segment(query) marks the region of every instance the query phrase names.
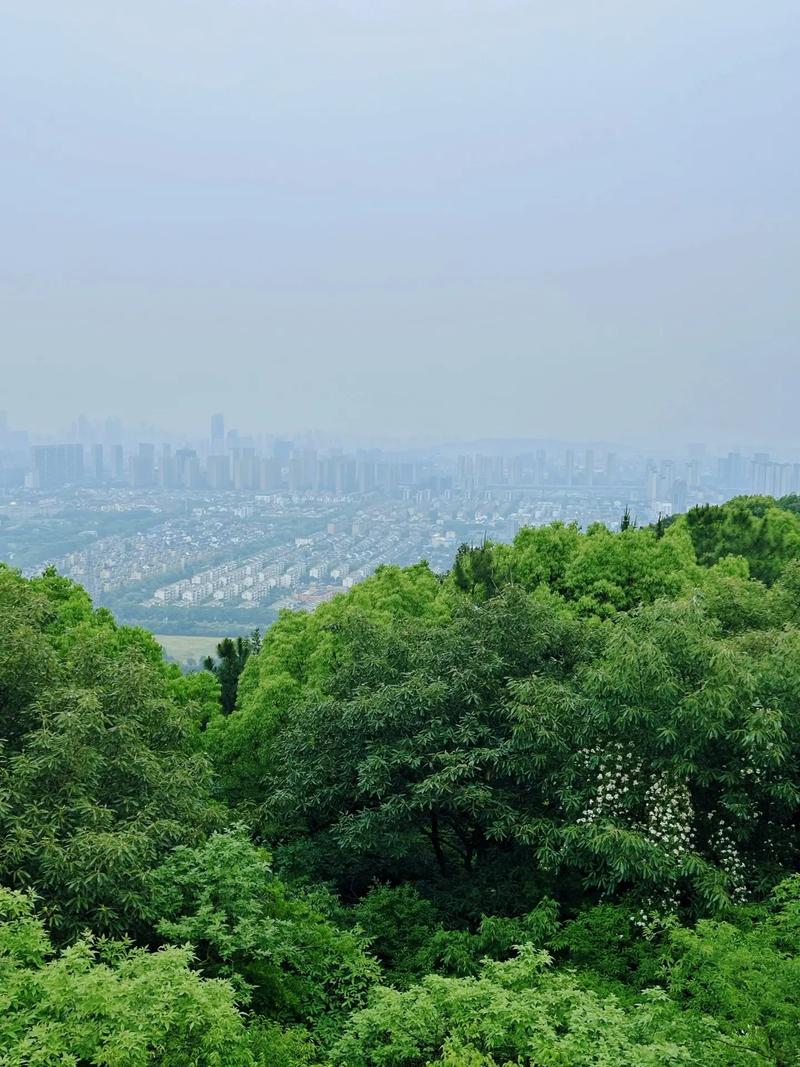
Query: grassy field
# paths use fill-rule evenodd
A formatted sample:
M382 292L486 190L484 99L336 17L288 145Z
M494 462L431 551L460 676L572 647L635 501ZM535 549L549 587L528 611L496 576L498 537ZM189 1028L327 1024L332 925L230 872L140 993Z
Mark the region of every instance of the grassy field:
M154 634L155 638L162 646L168 656L180 663L185 663L191 660L199 661L207 655L214 655L220 637L176 635L164 635Z

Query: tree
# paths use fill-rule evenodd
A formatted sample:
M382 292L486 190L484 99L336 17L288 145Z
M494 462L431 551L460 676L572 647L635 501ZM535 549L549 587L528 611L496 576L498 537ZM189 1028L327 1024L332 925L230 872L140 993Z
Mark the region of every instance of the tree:
M175 844L199 840L220 822L221 812L211 798L211 766L198 744L198 707L191 690L165 663L156 642L143 632L116 626L107 611L93 612L87 596L77 587L54 574L30 582L0 566L0 719L4 741L0 754L0 876L19 887L35 889L43 899L42 913L60 937L72 937L88 926L99 933L118 935L140 929L146 906L146 875Z
M791 506L782 507L770 497L737 497L720 506L706 505L692 509L675 525L684 525L691 536L699 563L705 566L713 565L726 555L743 556L748 562L751 575L769 585L776 580L787 563L800 555L800 519Z
M318 1033L341 1025L343 1014L363 1005L368 988L378 980L379 970L357 932L340 931L313 904L272 874L270 853L252 844L242 829L212 835L200 848L177 847L152 877L152 918L160 935L177 944L191 943L195 948L198 964L205 975L230 979L236 988L247 990L254 1009L267 1018L290 1023L314 1023Z
M349 631L351 651L330 687L331 696L299 703L289 710L275 738L275 768L264 811L298 834L332 836L352 867L383 876L428 851L443 876L456 865L469 872L482 864L495 847L493 841L516 816L520 804L531 817L552 818L536 779L536 766L517 744L511 680L538 672L544 684L569 672L582 653L582 627L555 606L510 588L480 606L463 604L450 624L439 629L433 641L427 628L409 625L380 634L365 625Z
M254 818L254 809L262 804L266 781L273 758L274 740L285 714L295 701L313 694L322 696L350 653L349 627L365 625L376 635L397 621L413 619L429 627L450 616L452 598L424 561L411 567L383 566L348 592L318 606L314 613L283 611L266 634L259 653L249 657L239 680L237 712L211 727L207 742L228 796L248 819Z
M257 654L261 646L261 632L256 628L249 637L225 638L216 645L217 659L209 656L204 658L203 665L204 669L216 676L220 684L220 701L223 714L228 715L233 711L236 704L239 679L251 654Z
M466 604L435 635L410 625L378 634L368 627L350 631L351 650L329 684L330 695L293 704L276 732L264 814L273 833L320 850L314 868L362 884L372 878L426 877L426 855L442 878L484 870L518 849L517 863L539 873L541 890L568 874L605 893L634 892L645 911L692 907L717 912L791 868L797 844L799 724L793 709L800 686L800 633L792 628L727 635L699 598L655 603L623 614L605 627L582 624L556 600L510 588L480 605Z
M664 1064L751 1065L746 1053L718 1042L715 1026L710 1021L684 1018L663 992L653 990L632 1004L624 1004L612 995L603 996L583 987L578 977L568 972L550 970L548 955L524 946L517 957L504 963L487 963L477 978L448 978L431 974L404 993L389 989L378 990L368 1008L356 1013L329 1057L334 1067L416 1067L420 1064L440 1064L449 1067L498 1067L511 1063L579 1067L656 1067Z
M776 887L768 907L732 916L733 922L701 921L695 929L677 928L671 931L667 973L669 995L697 1017L713 1017L722 1034L732 1043L740 1042L767 1063L795 1064L800 1057L800 1003L797 994L800 982L800 879L796 876Z
M144 1067L155 1062L166 1067L256 1067L250 1040L229 982L206 979L192 971L190 948L169 947L154 953L119 942L98 941L87 933L57 954L51 946L42 921L34 916L30 898L0 887L0 1045L2 1062L10 1067L27 1067L34 1064L95 1064L99 1067Z

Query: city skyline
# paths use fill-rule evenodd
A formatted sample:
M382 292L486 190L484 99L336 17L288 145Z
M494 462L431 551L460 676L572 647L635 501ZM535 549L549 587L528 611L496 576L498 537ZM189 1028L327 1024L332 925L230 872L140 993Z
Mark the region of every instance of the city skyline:
M360 432L357 427L337 433L323 428L245 425L235 416L229 419L224 412L193 415L189 427L160 427L142 419L123 420L119 415L78 415L62 425L42 429L21 425L18 411L0 409L0 442L15 437L25 449L35 443L95 443L137 445L141 442L202 445L215 440L212 422L221 418L225 436L232 432L246 442L261 447L275 439L300 441L312 447L380 448L388 451L449 450L462 446L481 446L507 454L520 447L603 447L643 452L680 454L697 442L711 451L757 452L772 449L779 449L789 458L800 457L800 437L796 433L783 443L767 437L757 438L750 433L691 437L676 434L664 439L651 435L629 438L623 435L579 436L534 434L520 435L465 435L450 437L439 435L391 435Z
M211 412L199 437L179 443L127 434L120 420L75 419L71 442L41 443L18 431L5 413L0 411L0 559L32 576L49 565L85 586L97 604L111 608L120 619L180 638L176 647L199 647L188 640L268 625L283 608L310 610L389 564L407 566L425 559L437 574L450 570L458 545L512 541L523 527L560 522L586 529L598 523L616 531L625 521L661 529L662 522L693 507L720 503L742 493L793 499L800 491L800 456L777 450L724 450L696 441L664 454L587 442L481 441L427 448L385 449L365 445L349 447L316 437L241 433L223 411Z

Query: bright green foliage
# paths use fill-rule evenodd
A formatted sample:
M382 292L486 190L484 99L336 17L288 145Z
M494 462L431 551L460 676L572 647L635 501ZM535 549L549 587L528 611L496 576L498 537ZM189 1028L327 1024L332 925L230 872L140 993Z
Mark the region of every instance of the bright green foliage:
M583 641L581 626L549 605L511 589L480 607L463 605L452 622L431 641L424 627L406 627L384 643L368 628L351 633L351 662L339 672L339 694L297 706L275 739L278 756L275 786L267 804L288 825L307 819L308 831L330 833L348 855L351 870L361 856L372 874L373 857L379 857L384 870L423 853L434 859L441 876L457 866L469 871L482 864L493 847L493 839L517 822L521 807L530 820L548 818L546 791L535 781L526 739L518 745L508 680L537 674L543 685L555 683L573 669Z
M544 527L525 527L521 529L510 546L498 545L495 549L498 559L497 571L525 589L532 590L542 585L557 593L564 592L568 568L578 553L581 545L581 535L576 524L567 526L557 522Z
M701 581L690 538L682 527L672 526L662 537L657 530L630 526L620 533L613 533L601 524L592 525L583 536L576 527L555 523L546 527L521 529L511 545L485 545L478 549L462 549L456 559L453 574L456 585L481 600L495 594L507 584L516 584L529 591L545 588L572 603L582 615L608 617L665 596L674 597L686 592Z
M58 1064L95 1064L99 1067L142 1067L155 1063L167 1067L253 1067L258 1062L250 1050L250 1039L228 982L203 979L190 969L191 955L188 948L169 948L153 953L117 942L99 942L87 934L59 954L54 954L41 922L33 916L31 902L21 894L0 888L0 1062L6 1067L41 1067Z
M444 878L458 868L471 872L496 862L509 847L523 849L546 878L571 871L608 892L630 886L646 906L670 907L687 899L717 911L792 863L795 848L800 734L794 712L800 681L800 635L794 628L726 637L699 601L663 602L623 615L610 630L583 627L549 602L512 590L462 610L432 643L424 631L407 627L382 644L369 629L352 634L351 662L337 674L342 694L298 704L276 735L277 769L267 808L287 832L321 844L320 861L333 874L327 842L335 842L350 876L397 877L410 865L421 875L420 860L427 855Z
M766 1062L782 1064L800 1063L800 878L796 877L776 888L770 911L754 917L743 915L738 925L704 920L694 929L674 929L671 934L671 956L668 969L668 991L675 1001L695 1013L712 1017L729 1040L740 1041L760 1054Z
M157 644L141 631L118 628L106 611L93 612L83 591L53 574L28 582L0 566L0 724L0 877L16 885L33 887L44 898L42 912L61 936L71 936L87 926L98 932L118 934L137 928L146 906L145 875L178 842L196 840L220 818L209 798L210 766L197 747L197 707L188 688L167 668Z
M343 1038L332 1051L329 1062L337 1067L412 1067L423 1064L446 1064L452 1067L504 1065L522 1063L537 1067L661 1067L666 1064L746 1064L747 1058L731 1055L729 1047L716 1043L713 1024L684 1019L663 993L651 992L635 1005L624 1006L612 995L604 997L582 987L571 973L549 971L547 955L527 948L513 961L487 964L479 977L456 979L431 975L405 993L389 989L379 990L368 1008L354 1015Z
M247 806L257 803L263 795L265 771L272 759L272 741L284 714L297 698L309 692L325 693L331 678L349 657L348 626L359 623L381 629L400 619L416 619L432 625L449 614L448 594L425 562L408 568L384 566L347 593L319 606L313 613L285 611L265 635L259 655L250 657L239 680L239 713L214 728L208 741L230 796Z
M687 592L700 581L690 540L682 529L671 526L662 537L656 530L630 528L623 533L613 534L601 523L589 528L563 577L563 588L566 596L576 604L583 615L612 616L619 611L627 611L641 604L649 604L661 597L674 598Z
M158 932L171 942L193 944L203 973L228 978L249 990L253 1008L268 1018L316 1024L319 1032L338 1024L343 1014L361 1005L368 989L380 974L357 932L339 931L324 915L272 874L269 853L253 845L242 831L213 834L201 848L177 847L152 877L152 909Z
M214 671L183 677L145 632L119 627L73 584L50 572L31 582L0 566L0 878L41 894L38 920L22 895L0 891L0 1065L261 1064L277 1067L560 1067L688 1064L715 1067L800 1066L800 890L800 517L795 502L752 497L640 529L627 520L618 533L558 525L520 532L513 544L461 549L450 574L439 580L426 565L386 569L310 614L284 612L257 652L232 643Z
M793 512L792 506L782 507L770 497L740 497L719 506L705 506L692 509L675 524L685 526L691 537L699 563L708 567L727 555L738 555L747 559L752 577L770 584L778 577L786 563L800 555L800 516Z

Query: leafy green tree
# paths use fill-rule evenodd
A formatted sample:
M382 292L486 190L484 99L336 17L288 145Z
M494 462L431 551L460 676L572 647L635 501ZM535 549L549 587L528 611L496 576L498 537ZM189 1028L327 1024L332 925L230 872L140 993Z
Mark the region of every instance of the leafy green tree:
M41 921L34 916L29 897L0 887L0 1062L9 1067L29 1067L48 1064L95 1064L99 1067L139 1067L155 1063L168 1067L254 1067L257 1062L231 985L224 981L203 979L191 969L191 951L185 947L170 947L154 953L121 942L97 941L87 933L59 953L54 952Z
M351 654L331 685L331 697L296 705L275 737L276 757L272 791L268 795L265 811L298 834L332 835L342 852L367 875L385 876L425 850L444 876L456 866L470 872L483 864L508 821L514 822L521 798L526 812L545 814L534 763L517 743L510 680L538 673L543 683L571 672L582 651L582 627L553 605L511 589L480 606L462 605L451 624L438 630L434 641L425 627L406 626L382 635L365 626L350 631Z
M722 1034L732 1043L740 1043L750 1049L765 1062L784 1065L800 1062L800 904L800 879L796 876L776 888L768 909L741 914L736 925L731 922L700 921L695 929L676 928L671 931L667 989L674 1000L699 1017L713 1017Z
M631 528L615 535L600 523L590 527L565 570L560 586L568 599L575 602L583 615L613 616L620 611L628 611L642 604L649 604L662 597L674 598L687 592L701 581L690 539L683 530L671 527L661 532L647 528Z
M269 768L273 760L273 742L283 717L294 702L311 694L322 695L350 652L349 627L361 624L383 630L397 621L412 619L431 627L448 616L450 609L449 595L425 562L406 568L384 566L346 593L320 605L313 613L284 611L264 637L259 654L250 656L239 681L238 712L212 727L207 743L225 786L226 794L250 820L263 798Z
M94 612L84 592L52 573L31 582L0 566L0 721L4 740L0 753L0 876L17 887L33 887L43 898L42 913L59 936L70 938L88 926L97 932L117 935L139 929L146 906L146 874L176 843L198 840L221 821L221 812L211 799L211 769L197 742L198 707L190 691L167 665L155 641L143 632L115 626L108 612Z
M797 845L799 725L794 710L800 679L800 635L794 627L726 635L700 598L661 602L621 615L611 627L583 626L552 601L511 588L479 605L465 605L431 642L428 631L406 627L378 635L368 628L351 631L351 653L330 684L331 696L294 705L274 737L276 757L264 811L282 837L319 845L314 868L347 879L426 877L425 855L445 879L481 871L520 849L541 874L540 892L567 874L604 893L634 891L646 912L691 906L719 912L790 870Z
M683 1017L664 992L650 991L634 1004L624 1005L613 995L603 996L582 987L575 974L550 969L547 955L524 946L517 958L501 963L487 963L477 978L450 978L431 975L407 991L379 989L368 1008L355 1014L330 1056L330 1063L339 1067L412 1067L422 1064L445 1064L449 1067L497 1067L517 1062L542 1067L642 1067L668 1064L741 1065L753 1063L746 1052L718 1041L712 1021Z
M394 985L405 987L432 972L450 975L476 975L487 958L502 960L512 956L517 945L524 943L540 947L545 947L557 931L557 906L553 900L544 899L530 912L519 917L483 915L475 928L446 928L434 903L422 897L408 884L395 887L381 886L373 888L352 911L370 941L371 947L386 968L387 976Z
M225 638L217 644L216 658L209 656L204 659L203 664L204 669L212 674L218 679L220 686L220 701L223 714L228 715L232 712L236 704L239 679L251 654L257 654L261 645L260 631L255 629L249 637Z
M800 557L800 518L791 507L782 507L770 497L739 497L718 506L707 505L691 509L675 526L686 526L694 545L698 562L708 567L727 555L743 556L749 563L750 575L770 585L776 580L787 563Z
M501 574L499 567L499 555L491 543L485 540L481 546L469 546L463 543L457 551L451 573L453 582L458 589L476 599L485 599L496 594L507 580L509 575Z
M564 593L564 582L569 564L579 550L581 535L576 524L565 525L558 521L547 526L539 527L523 527L516 536L512 545L496 545L498 558L497 571L510 577L511 581L530 591L543 586L556 593Z
M748 634L745 638L725 639L699 603L660 603L617 622L600 659L579 672L568 689L580 688L588 731L573 731L579 749L569 790L561 793L561 803L576 816L561 831L566 847L560 857L585 871L588 882L614 892L635 883L643 896L649 884L659 907L678 906L693 898L714 911L748 895L760 884L767 887L794 862L799 785L795 769L798 734L792 694L800 681L800 635L794 630Z
M193 944L202 972L213 977L225 977L251 994L252 1007L265 1017L290 1023L313 1023L319 1033L341 1024L343 1014L362 1005L369 987L378 979L379 971L357 930L341 931L312 904L272 875L270 854L252 844L242 830L212 835L200 848L177 847L152 877L152 915L159 933L171 942Z

